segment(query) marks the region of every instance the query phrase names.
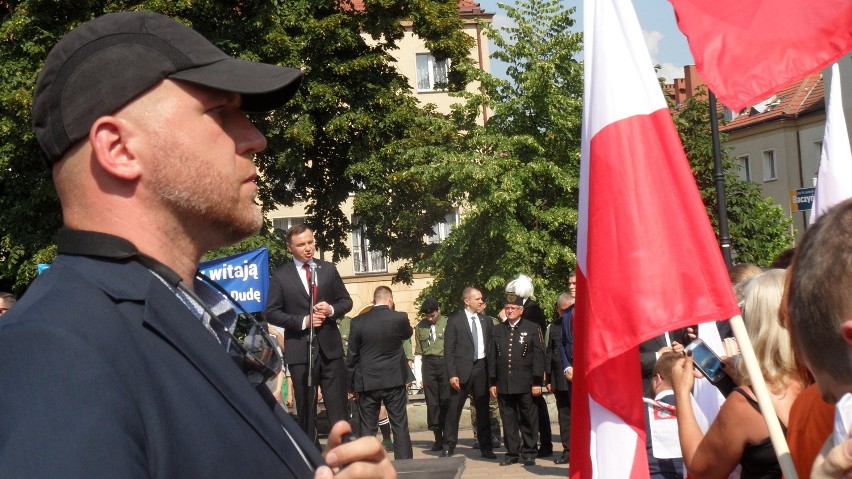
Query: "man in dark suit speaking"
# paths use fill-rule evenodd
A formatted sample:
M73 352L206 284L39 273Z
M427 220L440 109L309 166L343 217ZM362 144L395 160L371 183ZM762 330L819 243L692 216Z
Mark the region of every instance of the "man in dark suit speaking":
M377 434L380 407L383 402L393 431L394 459L411 459L413 455L407 416L407 400L406 385L415 379L407 361L402 342L412 337L413 329L406 314L394 311L392 291L386 286L379 286L374 293L372 309L352 319L349 340L349 352L347 366L350 396L357 399L362 423L361 434L373 435Z
M272 274L265 313L268 322L286 328L286 360L292 376L299 425L309 437L316 438L315 407L318 383L322 388L329 424L346 419L346 372L341 338L336 319L344 315L352 309L353 303L334 265L314 258L315 242L313 232L307 225L293 225L286 233L287 249L293 256L293 261L280 266ZM312 380L309 387L308 355L311 323L314 329L313 364ZM310 308L309 283L315 283L315 305Z

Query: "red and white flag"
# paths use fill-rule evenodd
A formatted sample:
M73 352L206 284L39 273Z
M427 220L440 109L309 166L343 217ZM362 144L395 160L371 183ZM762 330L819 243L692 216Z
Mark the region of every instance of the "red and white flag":
M841 93L840 70L839 65L834 63L832 70L827 109L827 114L814 202L810 218L810 224L814 223L819 216L835 205L852 196L852 149L850 145L845 118Z
M674 7L679 28L687 37L698 71L710 89L725 105L736 111L758 103L774 93L812 73L828 66L852 49L852 1L848 0L702 0L670 0Z
M607 478L648 477L638 343L676 328L734 316L740 313L715 236L667 107L630 0L585 0L584 106L577 260L578 264L571 444L571 478Z

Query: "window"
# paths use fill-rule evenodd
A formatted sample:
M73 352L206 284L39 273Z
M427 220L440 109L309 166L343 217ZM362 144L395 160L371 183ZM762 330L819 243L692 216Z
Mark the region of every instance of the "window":
M284 218L273 218L273 228L275 232L279 234L281 238L285 238L287 230L291 227L298 224L307 224L307 217L286 217Z
M432 228L433 232L434 233L427 238L427 244L438 244L444 241L454 227L458 225L459 218L458 217L458 208L453 211L446 215L443 221L435 224Z
M448 81L448 58L438 61L430 54L416 54L416 69L417 91L429 91L444 90Z
M774 150L767 150L762 152L763 158L763 177L764 181L771 181L777 179L776 163L775 161Z
M744 155L736 158L735 163L737 166L737 174L740 180L747 182L751 182L751 176L749 160L749 155Z
M374 251L370 249L369 239L367 236L367 228L363 225L359 225L357 216L352 218L352 227L352 255L354 263L354 273L364 273L387 272L387 262L384 254L380 251Z

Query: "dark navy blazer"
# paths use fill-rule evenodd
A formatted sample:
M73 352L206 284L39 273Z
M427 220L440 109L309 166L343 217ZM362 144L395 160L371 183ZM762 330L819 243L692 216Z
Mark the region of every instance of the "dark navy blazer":
M312 477L312 467L323 459L295 423L271 399L270 391L255 390L210 332L201 323L164 283L139 263L60 255L52 266L34 282L18 304L0 323L0 477L161 478L198 477Z

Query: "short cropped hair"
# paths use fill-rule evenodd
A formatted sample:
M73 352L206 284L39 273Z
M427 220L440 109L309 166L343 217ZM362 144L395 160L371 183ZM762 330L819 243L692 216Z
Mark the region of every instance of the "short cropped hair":
M574 303L574 298L571 294L567 293L561 293L557 300L557 306L566 308Z
M472 295L474 291L480 291L476 288L472 287L467 287L463 290L462 297L463 299L467 299Z
M374 304L385 301L389 299L393 299L392 291L389 287L381 285L383 286L379 286L374 290L373 299Z
M654 375L660 375L668 384L672 384L672 371L676 363L679 359L684 357L682 354L671 351L662 353L655 363L654 370Z
M852 384L852 349L841 336L841 325L852 316L852 200L847 200L832 208L807 229L799 245L792 265L789 286L788 319L796 351L812 366L817 366L842 384Z
M286 240L288 244L291 243L292 237L299 235L305 232L305 231L309 231L313 232L312 228L305 224L295 224L288 229L286 233Z
M732 284L735 285L749 279L762 272L762 270L757 266L751 263L740 263L731 267L729 271L729 277Z

